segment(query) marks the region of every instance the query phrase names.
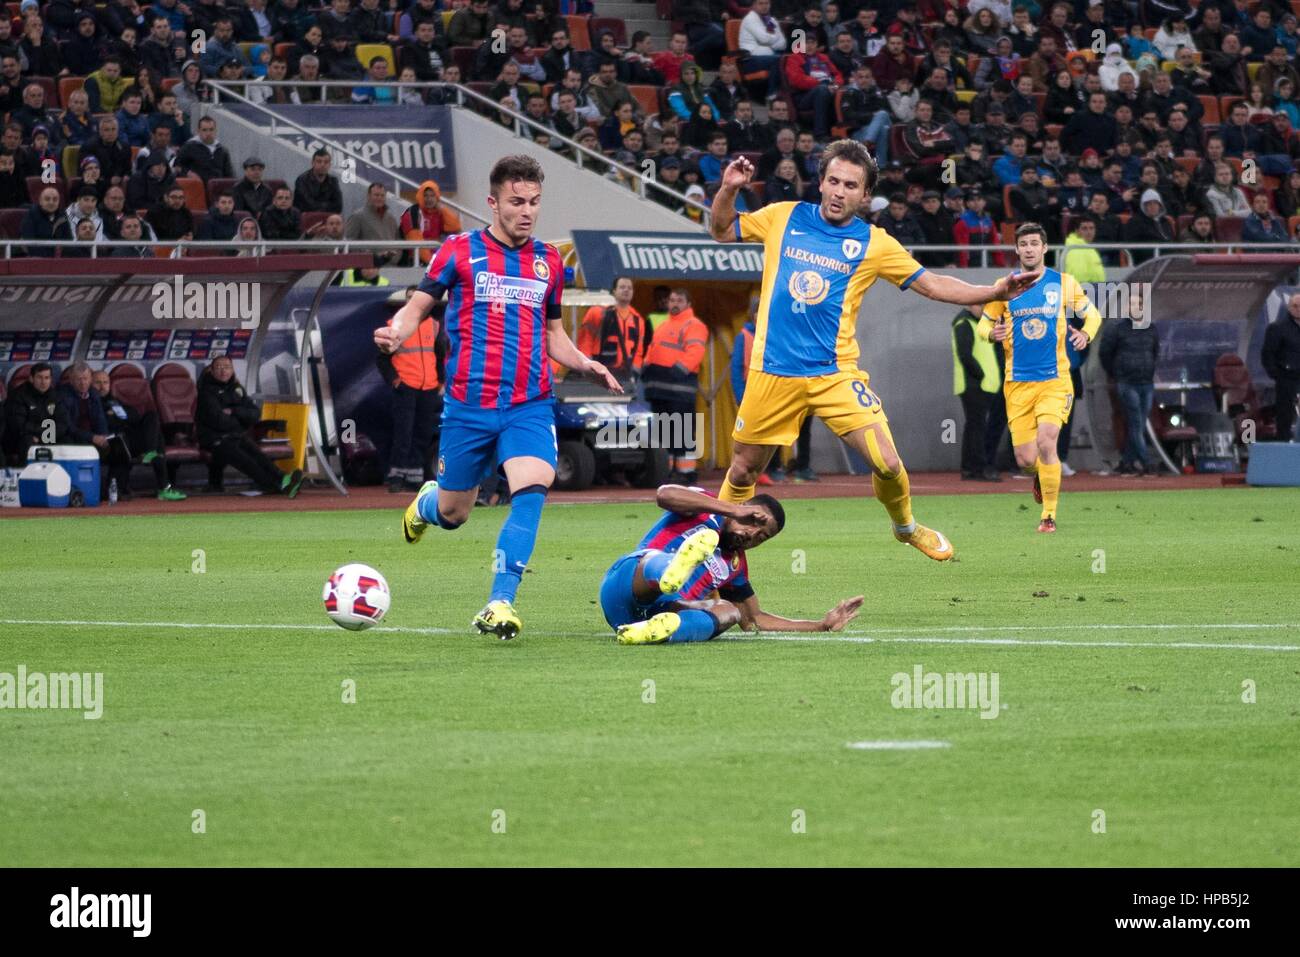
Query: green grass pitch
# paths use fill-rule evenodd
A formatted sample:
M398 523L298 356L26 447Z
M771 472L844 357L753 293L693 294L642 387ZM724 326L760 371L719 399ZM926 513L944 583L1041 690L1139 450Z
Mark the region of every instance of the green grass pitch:
M920 498L917 517L951 536L960 561L941 566L892 541L880 506L867 499L790 502L786 532L750 554L752 576L764 606L785 615L817 617L840 598L865 593L863 615L835 640L726 639L693 646L615 647L594 602L603 572L656 518L652 505L549 506L519 604L526 632L512 644L472 635L467 624L486 598L491 553L504 510L481 510L455 535L432 530L416 548L401 543L398 507L385 511L13 520L0 522L0 670L104 672L104 716L95 722L74 711L0 710L0 863L11 865L1300 865L1300 649L1300 627L1300 492L1239 490L1064 494L1059 534L1040 536L1029 494ZM318 596L330 570L352 560L375 565L394 592L385 630L349 634L328 624ZM893 708L891 675L924 671L998 673L1001 709L992 721L971 710ZM946 741L935 750L854 750L850 742ZM343 703L344 681L355 681L356 703Z

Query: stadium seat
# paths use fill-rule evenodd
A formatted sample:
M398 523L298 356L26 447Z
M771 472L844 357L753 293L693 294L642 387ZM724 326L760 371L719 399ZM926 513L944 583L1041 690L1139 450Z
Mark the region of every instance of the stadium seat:
M1183 214L1178 217L1176 227L1178 236L1181 236L1183 231L1190 227L1195 218L1194 214Z
M182 77L166 77L161 80L161 87L164 93L169 92L182 82Z
M233 178L213 178L207 181L207 205L205 209L215 204L217 197L223 192L231 190L240 180Z
M1261 406L1248 369L1241 357L1233 353L1224 353L1216 360L1213 376L1213 394L1221 412L1233 417L1238 441L1244 444L1243 437L1248 421L1254 423L1254 441L1276 438L1276 422L1273 408Z
M206 199L206 188L203 180L193 175L177 177L176 183L184 189L186 200L186 208L193 212L206 210L208 206Z
M118 362L109 372L110 383L114 384L120 380L129 379L145 379L144 373L139 366L131 362ZM152 398L150 398L150 407L152 407Z
M1154 404L1148 418L1156 436L1162 445L1171 446L1171 458L1183 467L1193 462L1195 448L1199 437L1198 431L1183 418L1181 425L1173 425L1172 420L1173 415L1180 410L1176 407Z
M45 182L41 176L29 176L25 178L29 198L32 203L36 203L39 199L40 194L45 188L50 187L57 189L60 195L60 207L66 207L69 201L68 196L68 182L62 179L58 179L52 183Z
M11 208L9 209L0 209L0 237L8 239L21 239L21 225L26 213L26 208Z
M79 174L80 152L80 146L65 146L62 151L61 159L62 163L62 173L65 178L70 178Z
M644 115L649 116L659 112L659 88L651 85L631 84L628 87L629 92L637 102L639 109Z
M459 67L461 75L463 81L472 77L477 53L477 48L469 46L458 46L449 48L450 62L454 63Z
M445 33L455 12L454 10L446 10L441 12L442 24L443 32Z
M1240 244L1244 222L1244 217L1226 216L1215 219L1215 236L1218 241Z
M1198 98L1204 110L1204 114L1201 122L1203 126L1218 126L1221 122L1218 97L1211 95L1199 95Z
M587 17L578 15L565 15L566 24L570 35L571 45L574 50L583 51L589 51L591 47L590 31Z
M8 384L8 391L12 393L16 389L26 382L30 378L31 368L31 363L19 366L11 372Z
M57 90L59 103L61 107L66 107L71 94L84 87L84 77L59 77Z
M324 223L328 218L330 214L326 212L316 211L302 213L302 225L304 233L317 226Z
M1300 226L1300 215L1293 215L1288 218L1287 227L1289 236L1295 237L1297 226Z
M592 17L587 24L589 38L598 38L603 31L613 32L617 47L627 47L627 35L625 22L622 18L608 17Z
M274 45L273 52L273 57L288 59L296 44L292 42L281 42Z
M390 78L396 79L397 75L395 58L391 46L386 43L366 43L357 45L356 54L358 61L364 66L368 68L370 60L377 56L382 56L387 60Z

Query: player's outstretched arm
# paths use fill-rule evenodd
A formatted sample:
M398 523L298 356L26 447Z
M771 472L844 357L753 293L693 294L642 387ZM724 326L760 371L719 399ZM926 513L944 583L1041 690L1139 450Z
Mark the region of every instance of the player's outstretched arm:
M428 314L434 303L434 298L425 292L415 291L406 303L396 314L390 324L376 329L373 336L375 344L383 353L390 354L395 353L406 340L415 333L424 317Z
M604 365L590 358L578 349L564 330L559 319L548 321L547 332L547 352L549 357L568 369L592 376L602 381L609 391L615 393L624 393L623 387Z
M861 595L842 601L819 620L792 619L773 614L760 608L757 596L753 595L738 604L742 619L741 626L744 630L806 632L819 632L838 631L857 616L864 599Z
M956 277L927 270L917 277L911 284L909 288L928 298L959 305L974 306L997 300L1010 300L1031 286L1038 277L1038 273L1014 273L1001 277L994 285L974 285Z
M748 159L741 157L732 162L724 169L720 187L710 207L710 231L714 239L720 242L736 241L734 225L737 215L735 208L735 198L740 189L752 179L754 168Z
M760 524L765 521L766 511L759 507L741 503L727 502L681 485L670 484L659 487L656 494L656 504L662 509L683 515L714 514L735 519L744 523Z

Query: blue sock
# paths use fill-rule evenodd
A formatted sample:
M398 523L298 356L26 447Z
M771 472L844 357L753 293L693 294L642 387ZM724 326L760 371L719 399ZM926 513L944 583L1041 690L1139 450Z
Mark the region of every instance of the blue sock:
M669 637L668 642L674 643L706 641L711 639L717 630L718 623L709 612L695 609L689 609L678 612L681 621L679 628Z
M642 568L643 575L647 581L657 585L660 579L667 569L673 558L673 553L661 551L647 553Z
M417 512L422 520L429 524L451 530L459 528L462 523L452 523L438 512L438 501L437 492L417 497Z
M493 579L490 601L502 600L513 602L520 584L523 571L534 549L546 491L544 486L532 485L512 494L509 515L498 538L494 564L498 569Z

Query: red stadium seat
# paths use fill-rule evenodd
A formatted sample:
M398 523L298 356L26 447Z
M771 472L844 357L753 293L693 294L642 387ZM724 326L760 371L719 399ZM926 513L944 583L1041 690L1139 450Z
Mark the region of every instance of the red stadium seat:
M631 84L628 87L629 92L637 102L639 109L644 115L649 116L659 112L659 88L651 85Z
M458 46L450 48L451 62L456 64L460 69L462 82L472 79L474 66L477 55L477 48L468 46Z
M1254 440L1275 438L1277 433L1274 409L1261 406L1248 369L1240 356L1233 353L1224 353L1216 361L1213 377L1213 393L1221 411L1233 417L1239 441L1243 441L1243 435L1247 421L1254 422Z
M331 214L320 211L310 211L302 214L302 225L304 233L317 226L324 223Z
M9 209L0 209L0 237L8 239L16 239L21 238L21 225L26 213L26 208L11 208Z
M587 30L590 41L594 46L596 39L605 31L613 32L617 47L625 47L627 43L626 25L623 19L611 17L592 17L587 24Z
M213 178L207 181L207 204L209 207L215 204L217 197L223 192L231 190L240 180L233 178Z
M49 186L58 190L60 197L60 208L66 207L69 201L66 181L59 179L52 183L45 182L41 176L27 176L26 183L29 198L32 203L36 203L39 199L40 194Z
M31 364L24 364L13 370L9 378L8 387L9 392L12 392L29 380L31 369Z
M570 36L572 48L579 51L587 51L591 49L591 43L588 18L580 15L565 15L565 20ZM463 71L463 75L468 75Z
M1244 222L1244 217L1224 216L1217 219L1215 223L1215 236L1217 240L1224 242L1239 243L1241 239Z

